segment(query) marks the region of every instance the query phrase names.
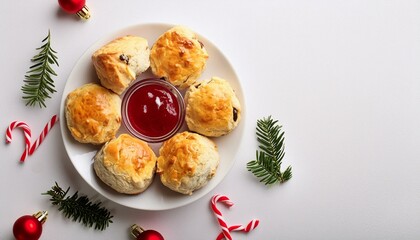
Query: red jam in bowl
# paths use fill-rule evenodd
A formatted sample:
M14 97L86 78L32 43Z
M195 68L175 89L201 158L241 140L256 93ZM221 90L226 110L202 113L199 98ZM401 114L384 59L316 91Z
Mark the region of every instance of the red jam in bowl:
M172 84L160 79L147 79L140 80L131 86L124 95L122 105L122 114L123 122L129 132L135 136L147 142L160 142L166 140L175 134L183 124L185 113L185 105L181 94Z

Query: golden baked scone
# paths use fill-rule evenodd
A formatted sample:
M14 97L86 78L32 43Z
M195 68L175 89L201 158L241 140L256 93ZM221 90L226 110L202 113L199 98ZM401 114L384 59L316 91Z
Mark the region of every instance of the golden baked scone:
M121 126L121 100L119 96L113 92L97 84L92 83L88 83L76 89L69 93L66 99L65 113L66 115L67 126L74 138L78 141L82 143L102 144L113 138Z
M241 105L234 91L230 85L226 80L216 77L214 77L209 80L197 84L190 87L185 94L186 110L186 122L189 130L199 133L206 136L215 137L224 135L232 131L238 124L241 118Z
M179 193L191 195L196 190L201 188L206 185L211 178L215 175L219 162L219 156L216 144L206 137L190 132L186 131L181 133L178 133L168 140L164 142L159 151L160 156L158 157L157 164L157 172L160 176L161 182L167 187Z
M153 180L156 168L156 163L157 159L155 154L147 143L139 139L133 137L127 134L122 134L116 138L115 138L106 143L95 156L93 165L96 175L106 184L118 192L128 194L138 194L146 190Z
M194 84L205 68L208 57L208 54L204 46L197 38L196 34L189 29L183 26L175 26L159 37L152 47L150 54L150 63L151 69L154 75L165 78L168 81L181 89L184 89Z
M138 76L149 68L150 64L149 56L150 54L150 50L148 46L148 42L146 39L136 36L128 35L115 39L94 52L92 59L94 67L102 85L120 95L130 84Z

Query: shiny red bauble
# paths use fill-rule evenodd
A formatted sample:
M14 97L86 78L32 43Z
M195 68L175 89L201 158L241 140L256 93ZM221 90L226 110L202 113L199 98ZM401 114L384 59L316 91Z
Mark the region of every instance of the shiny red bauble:
M74 14L81 10L85 5L86 1L87 0L58 0L58 2L61 8L65 11L69 13Z
M145 230L141 227L135 224L134 223L131 227L131 235L137 240L164 240L163 236L158 232L154 230Z
M26 215L17 219L13 226L13 233L16 239L17 240L38 240L40 237L42 233L42 223L35 217L31 215Z
M136 240L164 240L163 236L158 232L154 230L147 230L141 233L137 236Z

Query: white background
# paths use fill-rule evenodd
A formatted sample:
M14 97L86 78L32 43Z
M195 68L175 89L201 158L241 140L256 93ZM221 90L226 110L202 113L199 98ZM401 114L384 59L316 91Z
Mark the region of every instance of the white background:
M85 50L100 38L122 28L141 23L157 22L187 25L216 44L229 58L241 81L246 101L245 133L234 167L223 181L211 192L192 204L172 210L154 212L128 209L103 198L81 179L66 155L58 125L54 127L40 147L23 165L17 162L24 146L20 131L13 132L13 144L0 144L0 239L13 240L12 225L18 217L41 210L49 210L49 215L41 239L130 239L127 228L134 223L160 231L168 240L185 239L215 239L220 230L209 208L209 200L214 193L227 194L236 204L230 210L220 207L229 224L244 223L253 218L261 219L260 226L249 234L233 233L235 239L420 239L420 0L343 0L191 1L91 0L87 2L93 16L87 23L60 10L56 1L28 1L18 0L2 2L0 18L1 39L0 50L1 81L0 126L5 131L11 121L20 120L27 122L36 136L53 114L59 114L61 96L67 79L74 65ZM286 154L283 166L292 165L294 177L286 184L266 187L258 182L246 169L246 163L254 158L256 149L255 128L256 120L269 115L278 119L286 132ZM46 36L51 29L53 47L58 53L60 65L55 83L57 91L47 103L47 109L27 107L21 99L23 78L42 39ZM107 230L101 232L86 228L65 218L41 193L49 189L56 181L63 187L70 186L72 194L76 189L95 200L101 200L114 216L113 222Z

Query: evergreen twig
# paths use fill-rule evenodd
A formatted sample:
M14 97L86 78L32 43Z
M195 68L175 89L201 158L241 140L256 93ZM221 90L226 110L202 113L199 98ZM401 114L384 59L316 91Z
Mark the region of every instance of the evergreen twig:
M256 150L256 159L247 163L247 169L255 175L260 181L266 185L269 185L277 183L284 183L292 177L292 167L288 166L285 171L281 171L282 160L285 154L284 149L284 133L281 125L278 125L278 120L273 120L270 115L269 117L257 120L256 133L260 151Z
M57 55L56 57L57 52L52 49L51 44L51 38L50 31L48 31L48 35L42 41L43 45L35 50L39 50L39 53L30 60L34 63L26 73L24 81L24 84L21 89L24 95L23 98L26 102L26 105L33 106L38 104L40 108L46 107L45 102L46 98L51 98L50 95L56 92L52 75L57 76L56 72L52 69L51 65L55 65L59 66Z
M65 192L56 182L54 186L50 190L45 193L42 193L42 195L47 195L51 196L50 200L52 204L58 206L58 210L63 212L64 216L76 222L77 221L88 227L93 227L97 230L105 230L109 225L112 221L113 216L111 216L109 211L105 208L101 206L102 202L92 203L87 196L79 196L77 191L71 197L67 195L70 189L70 186Z

